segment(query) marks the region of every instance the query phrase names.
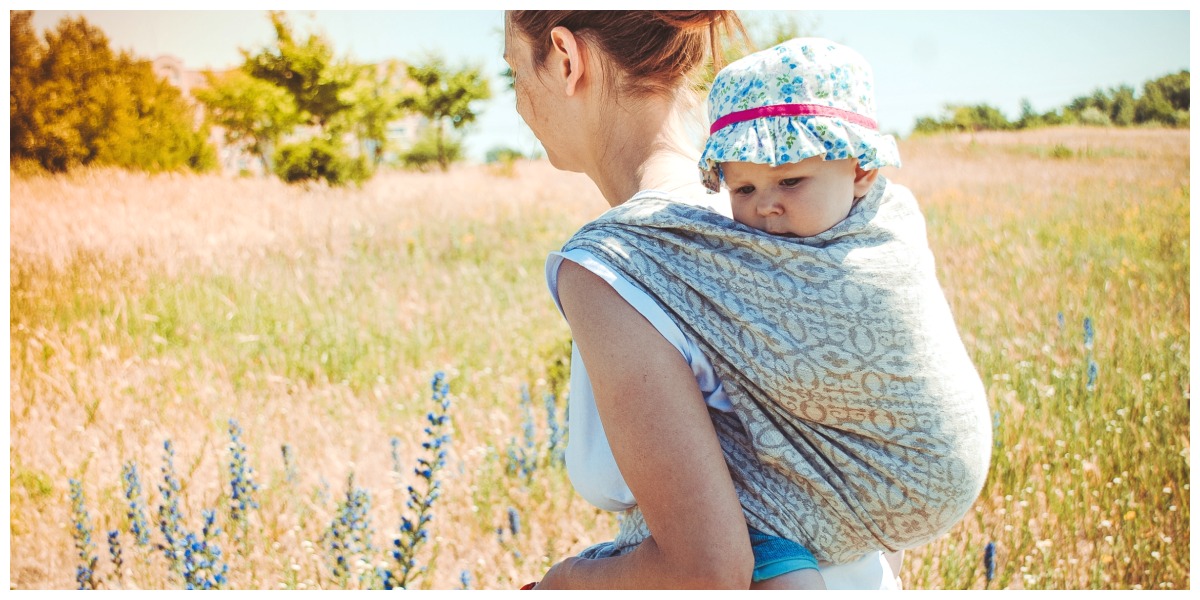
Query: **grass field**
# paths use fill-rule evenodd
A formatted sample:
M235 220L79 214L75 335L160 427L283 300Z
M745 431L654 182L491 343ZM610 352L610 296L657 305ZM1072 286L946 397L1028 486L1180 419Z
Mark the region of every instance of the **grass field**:
M552 562L614 534L617 520L576 497L557 458L569 332L545 291L544 256L607 205L584 177L530 162L518 165L514 178L468 166L445 174L383 174L359 190L302 189L264 180L91 171L56 178L12 176L11 195L10 571L13 588L165 588L216 583L230 588L356 588L379 584L377 568L404 569L390 555L396 538L414 562L406 586L435 589L511 589L539 577ZM1190 588L1189 143L1188 131L1060 129L923 138L901 142L905 168L887 174L912 189L923 207L943 284L966 344L984 380L997 425L991 474L972 514L941 540L908 553L902 575L907 588L1111 589ZM447 377L450 422L439 430L430 382L436 371ZM174 554L159 523L160 506L168 534L194 533L191 555ZM431 443L443 431L449 439L441 469ZM994 575L989 582L983 558L986 544L994 542ZM141 493L128 494L129 464L137 467ZM147 516L148 544L130 530ZM121 554L118 568L107 534L113 530ZM429 537L400 530L405 518ZM205 508L219 531L204 527ZM429 503L432 480L441 494Z

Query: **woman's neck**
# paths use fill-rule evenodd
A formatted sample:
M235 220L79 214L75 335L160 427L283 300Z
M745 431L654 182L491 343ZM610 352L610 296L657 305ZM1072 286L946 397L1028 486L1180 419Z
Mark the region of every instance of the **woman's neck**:
M689 139L688 124L693 109L683 102L670 99L652 98L639 103L633 111L620 107L597 118L595 130L604 143L598 145L599 152L586 173L595 183L611 206L620 205L641 190L652 189L684 195L703 194L696 165L699 151Z

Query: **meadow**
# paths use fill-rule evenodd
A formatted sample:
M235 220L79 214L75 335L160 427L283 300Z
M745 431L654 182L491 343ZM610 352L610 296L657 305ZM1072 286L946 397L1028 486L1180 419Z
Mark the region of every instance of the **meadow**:
M510 173L465 165L443 173L382 173L360 189L302 188L267 180L92 170L58 177L11 175L10 585L19 589L217 587L268 589L361 588L393 583L420 589L512 589L538 578L551 563L615 534L617 516L594 509L573 492L561 463L569 331L548 297L543 276L544 256L607 206L585 177L527 161ZM901 141L904 167L886 174L914 191L925 214L941 281L995 412L995 445L990 476L971 514L941 540L907 552L901 578L909 589L1190 589L1189 134L1186 130L1066 128L948 135Z

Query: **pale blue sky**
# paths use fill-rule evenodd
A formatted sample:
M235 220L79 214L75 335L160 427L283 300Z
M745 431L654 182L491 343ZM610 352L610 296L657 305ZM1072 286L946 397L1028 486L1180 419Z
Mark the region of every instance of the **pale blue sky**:
M1028 98L1038 112L1056 108L1095 89L1127 84L1139 89L1146 80L1190 68L1190 13L1182 10L1124 11L1064 11L818 10L810 11L742 11L751 26L761 26L790 12L809 32L853 46L874 65L879 122L885 130L907 135L917 117L937 115L945 103L989 103L1015 119L1022 98ZM478 65L492 78L493 96L467 140L470 155L478 160L492 146L507 145L530 151L537 143L515 113L512 95L499 75L502 70L502 11L291 11L292 22L301 30L320 30L330 38L336 52L366 63L388 58L415 60L428 51L440 52L453 63ZM81 14L106 32L112 46L150 59L162 53L180 56L189 68L228 68L241 62L238 48L256 48L271 42L274 35L264 10L164 11L130 10L36 11L33 23L39 30L54 26L65 14Z

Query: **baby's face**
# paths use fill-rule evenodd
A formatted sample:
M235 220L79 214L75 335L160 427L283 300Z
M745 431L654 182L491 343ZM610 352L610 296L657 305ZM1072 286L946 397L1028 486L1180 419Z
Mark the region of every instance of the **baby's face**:
M878 171L862 171L854 159L827 161L818 156L792 163L773 166L744 162L724 162L721 166L730 194L733 218L741 223L774 234L808 237L822 233L847 217L856 197L864 195L874 181Z

